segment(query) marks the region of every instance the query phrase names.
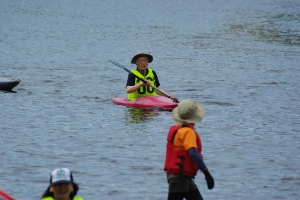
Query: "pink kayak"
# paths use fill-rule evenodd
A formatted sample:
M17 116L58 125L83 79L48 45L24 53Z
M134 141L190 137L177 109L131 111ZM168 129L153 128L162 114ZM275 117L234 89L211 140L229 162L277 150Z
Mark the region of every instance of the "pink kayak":
M120 105L132 107L137 108L157 108L167 110L171 110L175 108L178 104L178 103L173 102L173 100L169 98L162 96L150 96L148 97L142 97L135 100L129 101L128 101L127 97L123 97L119 98L118 97L112 98L112 100L115 104Z

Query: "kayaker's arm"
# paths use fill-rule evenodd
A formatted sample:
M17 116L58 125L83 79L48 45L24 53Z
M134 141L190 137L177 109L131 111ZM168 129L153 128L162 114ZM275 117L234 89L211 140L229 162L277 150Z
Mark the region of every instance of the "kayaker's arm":
M166 92L159 87L156 88L160 90L156 90L158 95L162 96L166 96L166 94L170 95L167 97L172 99L173 101L175 97L175 96L171 94L166 93ZM163 92L160 92L161 91Z
M150 82L146 80L148 82L144 83L140 83L135 85L135 75L132 73L128 74L128 75L126 87L126 92L129 94L136 91L137 90L142 86L146 86L151 87L151 82L150 84ZM168 94L161 89L160 88L159 86L160 84L157 77L156 73L153 71L156 78L156 84L155 82L156 87L154 86L153 85L154 89L156 89L157 94L163 96L167 96L167 97L172 99L174 102L179 103L178 99L173 95L172 94Z
M144 86L151 86L151 84L148 80L146 83L141 82L141 83L131 86L127 86L126 88L126 92L129 93L135 92L137 90L141 87Z

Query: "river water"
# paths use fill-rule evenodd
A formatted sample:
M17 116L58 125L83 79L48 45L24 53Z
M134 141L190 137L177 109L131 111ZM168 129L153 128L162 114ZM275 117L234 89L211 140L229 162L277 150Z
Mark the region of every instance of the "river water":
M154 60L149 66L156 70L164 90L175 95L179 100L190 99L201 101L206 109L206 117L195 126L202 139L204 159L215 180L215 189L207 190L203 174L199 173L195 180L205 199L300 199L300 135L299 73L300 53L300 0L214 0L210 1L198 0L129 0L125 1L107 0L40 1L36 0L0 0L0 77L23 80L11 93L0 92L1 111L0 116L0 187L17 199L39 199L48 185L50 172L57 167L68 167L73 171L75 181L80 185L79 195L87 199L158 199L167 199L168 186L163 168L167 130L173 123L171 112L159 111L142 111L112 104L111 97L126 97L125 88L127 73L109 62L113 60L131 69L130 61L135 52L143 50L153 55Z

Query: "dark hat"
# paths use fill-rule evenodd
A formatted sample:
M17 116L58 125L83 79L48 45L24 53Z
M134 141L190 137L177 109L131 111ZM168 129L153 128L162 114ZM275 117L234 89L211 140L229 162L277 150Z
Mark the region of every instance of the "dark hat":
M141 51L139 53L138 51L132 59L131 62L132 64L136 64L136 62L139 57L143 57L144 56L148 58L148 62L151 63L153 61L153 57L149 54L145 53L147 52Z
M59 169L55 169L51 174L50 181L50 185L54 185L64 183L73 183L73 178L72 173L69 169L65 168L57 168Z

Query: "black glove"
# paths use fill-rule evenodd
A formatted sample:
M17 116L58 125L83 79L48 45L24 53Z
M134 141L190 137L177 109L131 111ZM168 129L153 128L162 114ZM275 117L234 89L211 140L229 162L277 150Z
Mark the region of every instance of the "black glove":
M213 189L214 187L214 180L212 176L211 175L208 170L207 170L203 171L203 172L205 176L205 181L206 179L208 189Z

